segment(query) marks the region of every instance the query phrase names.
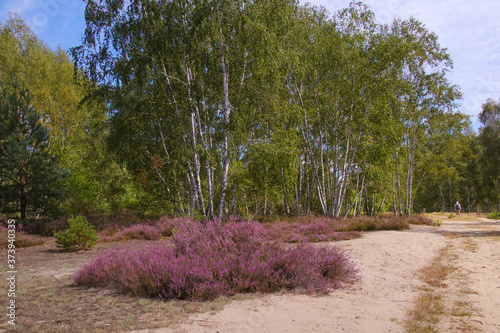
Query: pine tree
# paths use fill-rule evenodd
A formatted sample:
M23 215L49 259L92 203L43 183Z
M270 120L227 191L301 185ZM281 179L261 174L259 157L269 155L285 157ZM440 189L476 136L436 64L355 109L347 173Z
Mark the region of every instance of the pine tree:
M57 156L53 155L50 150L49 132L41 123L40 116L31 105L31 97L28 90L19 84L16 80L12 80L10 85L2 84L0 100L0 192L1 212L7 214L19 213L21 219L26 218L28 212L38 215L49 213L57 204L62 195L61 182L66 177L67 172L59 166Z

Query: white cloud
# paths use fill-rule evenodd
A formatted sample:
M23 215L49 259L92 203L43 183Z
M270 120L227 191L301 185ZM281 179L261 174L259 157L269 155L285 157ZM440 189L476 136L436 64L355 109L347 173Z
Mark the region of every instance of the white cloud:
M34 8L38 7L38 5L39 1L35 0L5 0L7 1L3 1L3 3L0 7L1 11L6 13L9 12L15 12L21 15L23 15L24 12L32 10Z
M64 21L72 18L78 9L78 16L83 16L83 11L81 9L84 5L81 1L69 0L8 0L1 5L0 6L0 12L15 12L25 18L30 26L37 34L49 30L54 33L58 33L58 21Z

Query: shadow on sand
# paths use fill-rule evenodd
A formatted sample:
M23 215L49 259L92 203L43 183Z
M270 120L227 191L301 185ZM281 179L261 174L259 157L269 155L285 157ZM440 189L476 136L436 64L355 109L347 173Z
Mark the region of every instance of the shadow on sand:
M443 223L443 226L439 227L430 227L414 229L412 228L415 231L422 232L426 232L445 236L460 237L500 237L500 221L477 221L471 222L451 221ZM455 227L457 228L447 228L448 227ZM462 230L455 230L460 229Z

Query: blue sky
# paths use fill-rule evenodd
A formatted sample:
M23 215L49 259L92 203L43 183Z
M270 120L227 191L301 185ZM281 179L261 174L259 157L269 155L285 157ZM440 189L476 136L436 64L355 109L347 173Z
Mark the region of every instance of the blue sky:
M412 16L425 24L427 28L438 35L441 46L447 48L454 62L454 69L449 77L451 82L460 86L464 96L459 111L471 115L477 129L477 116L481 111L481 106L487 98L500 99L500 18L500 1L496 0L371 0L364 0L375 14L378 22L389 23L395 18L407 19ZM80 43L85 26L84 21L85 3L81 0L0 0L0 19L4 21L9 11L16 12L25 18L37 35L54 49L59 45L66 50ZM350 0L309 0L314 5L322 5L331 13L348 6Z
M8 17L7 12L16 12L24 18L38 37L55 49L60 45L63 49L67 50L71 47L79 45L85 28L84 14L85 4L82 0L0 0L0 18L3 22Z

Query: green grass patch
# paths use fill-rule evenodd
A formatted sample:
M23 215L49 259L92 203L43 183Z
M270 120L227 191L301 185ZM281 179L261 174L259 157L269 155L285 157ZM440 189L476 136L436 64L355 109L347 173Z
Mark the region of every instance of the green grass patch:
M499 220L500 218L500 211L495 211L487 215L487 218L490 219Z

